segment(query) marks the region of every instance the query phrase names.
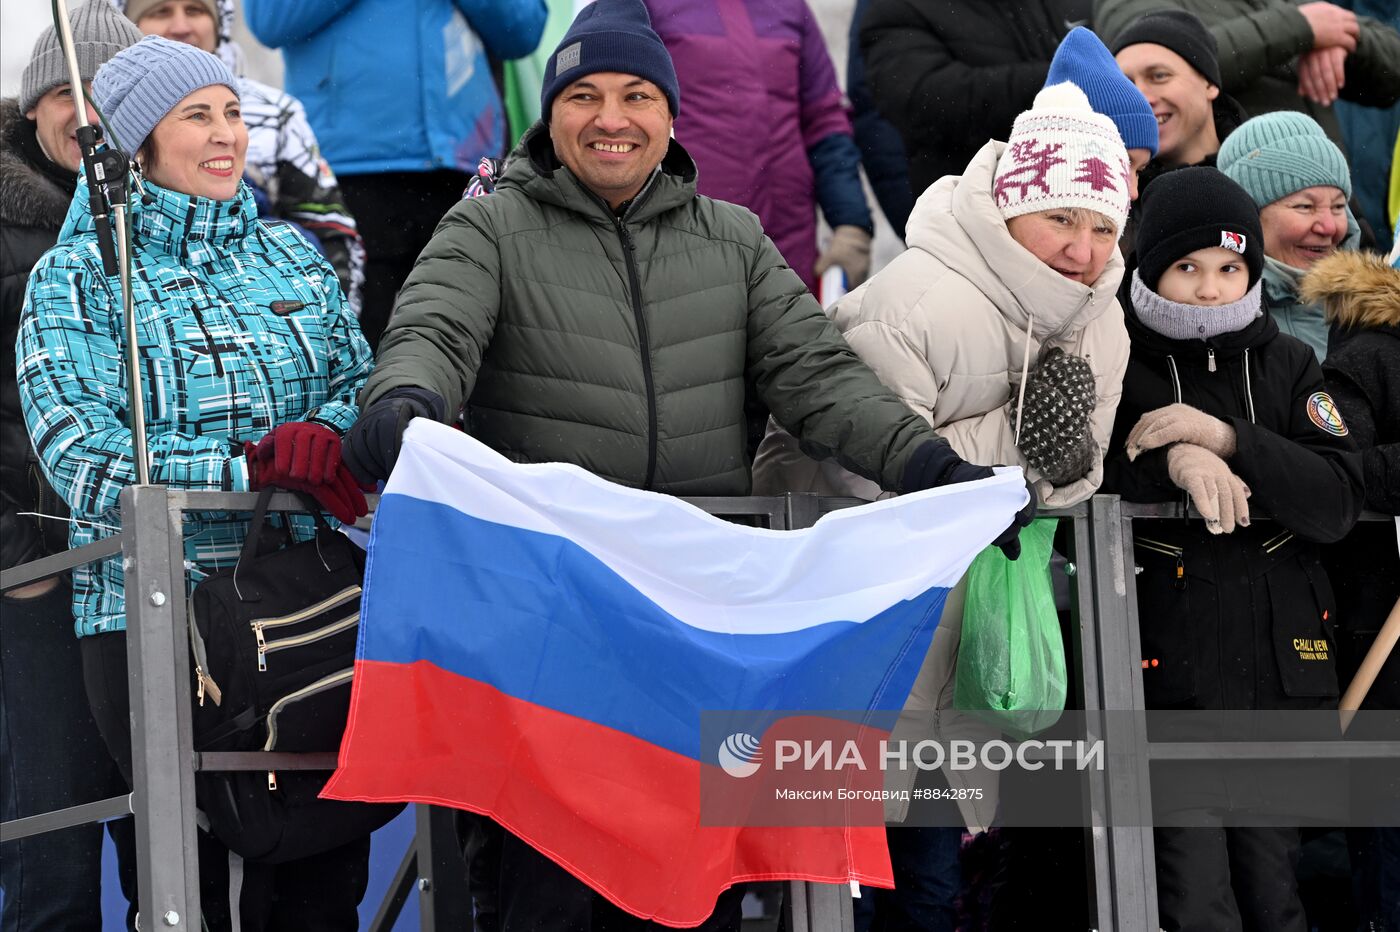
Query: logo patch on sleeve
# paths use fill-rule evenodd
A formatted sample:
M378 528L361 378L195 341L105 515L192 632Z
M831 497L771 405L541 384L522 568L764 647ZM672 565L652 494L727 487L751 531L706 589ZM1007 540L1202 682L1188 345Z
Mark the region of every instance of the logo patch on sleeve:
M1221 247L1242 255L1246 252L1246 235L1228 231L1221 231L1221 236L1220 247Z
M1338 437L1345 436L1349 433L1339 410L1332 398L1325 392L1314 392L1307 400L1306 408L1309 419L1319 428Z

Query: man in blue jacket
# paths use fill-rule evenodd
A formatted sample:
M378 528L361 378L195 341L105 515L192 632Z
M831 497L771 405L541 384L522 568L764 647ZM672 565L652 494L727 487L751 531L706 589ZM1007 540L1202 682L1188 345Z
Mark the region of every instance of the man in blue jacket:
M492 72L492 63L528 55L538 43L548 13L544 0L301 0L246 0L243 13L252 32L263 44L283 50L287 90L301 101L363 236L368 257L360 327L375 347L393 306L394 297L443 214L459 197L482 156L501 157L507 148L505 111Z

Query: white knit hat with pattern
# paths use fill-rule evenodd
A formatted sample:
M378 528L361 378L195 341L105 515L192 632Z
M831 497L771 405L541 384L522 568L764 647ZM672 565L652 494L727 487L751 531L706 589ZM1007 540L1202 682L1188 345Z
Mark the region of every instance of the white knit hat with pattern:
M1066 82L1044 88L1036 97L1031 108L1018 116L995 172L993 195L1003 216L1007 220L1020 215L1057 208L1073 207L1096 211L1112 219L1121 235L1130 207L1129 181L1131 166L1124 144L1111 118L1094 112L1084 92L1072 83Z

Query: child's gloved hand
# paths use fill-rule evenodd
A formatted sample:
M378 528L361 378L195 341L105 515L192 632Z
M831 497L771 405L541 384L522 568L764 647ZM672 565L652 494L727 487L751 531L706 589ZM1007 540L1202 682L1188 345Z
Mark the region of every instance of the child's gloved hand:
M1242 480L1231 471L1222 458L1205 448L1189 443L1177 443L1167 450L1168 473L1173 483L1188 493L1193 503L1206 522L1207 529L1211 534L1231 533L1237 525L1244 527L1249 525L1248 499L1251 493Z
M1233 456L1236 448L1236 433L1231 425L1194 407L1177 403L1144 413L1127 437L1126 448L1129 461L1133 460L1143 452L1177 443L1187 443L1202 447L1224 460Z

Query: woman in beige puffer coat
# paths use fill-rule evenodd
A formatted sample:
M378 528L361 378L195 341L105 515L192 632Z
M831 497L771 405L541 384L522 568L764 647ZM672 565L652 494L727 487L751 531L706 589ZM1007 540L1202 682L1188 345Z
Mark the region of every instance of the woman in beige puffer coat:
M1124 270L1115 244L1127 213L1126 152L1110 120L1093 113L1077 87L1065 84L1043 90L1032 109L1018 117L1009 143L987 142L960 177L943 177L920 197L909 219L906 252L828 311L862 360L972 464L1023 466L1044 508L1066 507L1089 498L1098 487L1130 347L1116 295ZM938 630L893 739L991 739L996 731L950 708L962 618L962 588L952 590ZM755 494L803 492L874 499L882 494L875 485L834 465L805 457L794 439L771 422L753 470ZM988 770L948 772L950 787L979 789L981 798L960 802L965 821L974 831L988 826L996 808L996 775ZM1035 382L1055 348L1092 373L1091 397L1073 399L1067 385ZM1042 440L1072 441L1076 420L1083 435L1077 447L1047 457ZM1028 386L1021 448L1015 430L1021 385ZM914 771L890 771L888 786L906 789L913 783ZM901 821L908 804L895 801L886 814Z

